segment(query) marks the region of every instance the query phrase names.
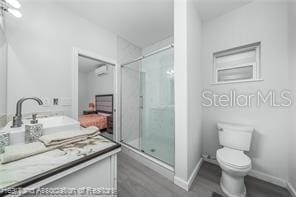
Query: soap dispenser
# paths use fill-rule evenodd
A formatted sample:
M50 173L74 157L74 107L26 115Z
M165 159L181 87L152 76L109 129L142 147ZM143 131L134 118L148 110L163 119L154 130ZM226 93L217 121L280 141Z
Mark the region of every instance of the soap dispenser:
M0 154L4 153L5 146L8 146L9 144L9 133L5 132L1 132L0 130Z
M32 114L32 121L31 119L30 124L25 125L25 143L29 143L37 141L39 137L41 137L43 133L43 125L39 123L38 122L37 118L37 114Z

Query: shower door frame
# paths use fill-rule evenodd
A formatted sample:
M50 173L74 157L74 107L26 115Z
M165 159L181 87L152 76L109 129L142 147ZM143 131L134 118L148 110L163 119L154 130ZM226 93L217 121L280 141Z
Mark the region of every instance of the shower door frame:
M122 140L122 77L121 79L122 71L122 67L136 62L141 61L146 58L163 51L167 50L171 48L174 48L174 44L171 44L167 46L154 51L146 55L140 57L129 62L122 64L118 66L118 81L120 89L119 94L119 105L120 113L119 111L120 116L120 120L119 125L120 123L119 134L119 138L117 139L120 144L130 150L137 154L142 156L147 159L168 170L173 173L174 173L174 166L172 166L165 162L147 153L143 152L142 152L140 148L138 150L137 148L130 145ZM142 131L140 129L139 131L139 135L142 135ZM141 122L139 122L139 123L141 127ZM164 171L161 168L160 171ZM171 179L169 176L167 178ZM141 141L141 139L138 140ZM140 114L140 109L139 112ZM175 129L174 132L175 134Z

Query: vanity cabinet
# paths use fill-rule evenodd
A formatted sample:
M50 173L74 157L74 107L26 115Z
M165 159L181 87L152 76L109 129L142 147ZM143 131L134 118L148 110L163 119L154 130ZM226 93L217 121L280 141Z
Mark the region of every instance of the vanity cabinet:
M121 151L121 146L115 142L107 139L101 136L96 136L93 142L83 147L76 145L70 148L57 149L5 164L0 165L0 196L84 196L113 196L113 197L117 196L117 153ZM14 194L10 195L11 190L19 190L18 195Z
M121 149L117 149L93 159L82 163L78 165L62 171L61 172L43 179L37 182L24 187L23 191L27 191L28 192L21 196L41 196L39 195L48 196L54 196L65 195L64 191L67 191L66 196L102 196L102 197L106 196L111 197L109 196L117 197L117 154Z
M45 180L42 182L50 182L40 187L44 189L44 190L51 189L69 188L72 193L72 187L74 192L82 192L78 194L86 196L91 196L92 192L102 192L106 195L97 195L100 196L116 196L117 190L117 156L114 152L114 154L106 157L98 158L88 162L82 164L72 169L67 170ZM113 195L110 195L109 192L113 192Z

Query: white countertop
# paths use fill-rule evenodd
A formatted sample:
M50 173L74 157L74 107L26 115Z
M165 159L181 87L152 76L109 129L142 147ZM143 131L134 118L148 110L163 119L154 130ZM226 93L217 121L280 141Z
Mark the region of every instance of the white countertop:
M74 163L78 161L82 163L84 158L87 159L88 157L97 156L104 154L106 150L114 148L115 149L120 146L116 143L111 141L101 136L96 136L96 137L89 139L85 141L76 143L71 145L33 156L6 164L0 164L0 190L11 188L20 187L23 182L30 181L34 180L34 177L40 177L42 174L45 177L51 176L47 173L52 173L56 169L60 168L70 163Z

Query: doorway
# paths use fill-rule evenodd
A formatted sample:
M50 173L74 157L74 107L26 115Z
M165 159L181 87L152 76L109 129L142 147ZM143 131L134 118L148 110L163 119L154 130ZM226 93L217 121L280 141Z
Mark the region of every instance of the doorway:
M76 50L74 53L74 67L73 106L73 117L81 123L79 124L83 127L95 126L99 128L103 136L109 139L115 139L116 128L115 125L116 109L115 111L116 103L116 64L115 62L86 51Z

